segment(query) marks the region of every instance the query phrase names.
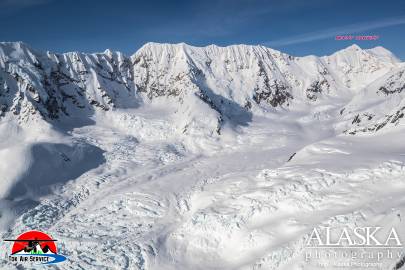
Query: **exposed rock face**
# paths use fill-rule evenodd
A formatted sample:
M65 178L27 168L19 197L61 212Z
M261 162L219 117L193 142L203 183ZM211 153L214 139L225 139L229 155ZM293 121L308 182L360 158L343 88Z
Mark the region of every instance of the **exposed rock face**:
M321 80L323 81L316 81L311 84L309 88L306 89L306 94L307 98L314 101L317 100L319 94L323 92L328 90L330 86L327 80L325 79Z
M395 127L399 125L404 117L405 105L405 84L404 67L400 65L400 67L380 78L370 85L361 93L352 100L348 105L349 110L345 110L346 119L350 120L351 124L344 132L353 135L359 133L372 132L376 132L388 127Z
M386 81L378 90L386 95L388 95L396 93L400 93L405 90L405 70L400 70L400 71L390 76Z
M360 132L364 133L365 132L376 132L388 125L394 125L394 126L398 125L404 116L405 110L405 106L390 114L385 116L381 118L376 121L372 122L373 116L366 113L363 114L361 119L360 115L356 115L352 122L354 126L352 129L344 131L349 134L354 135ZM362 122L366 122L365 125L362 126Z
M276 80L275 80L271 83L267 80L265 80L264 87L264 89L258 88L260 87L255 88L254 92L255 94L253 97L254 101L259 104L264 100L265 101L269 104L274 107L278 107L284 105L284 104L289 105L288 101L293 98L292 94L288 91L289 87L286 86L282 83Z

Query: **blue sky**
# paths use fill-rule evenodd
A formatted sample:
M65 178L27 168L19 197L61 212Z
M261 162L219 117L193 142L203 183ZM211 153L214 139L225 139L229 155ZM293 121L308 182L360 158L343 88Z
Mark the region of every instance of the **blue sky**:
M364 48L383 46L395 53L400 59L405 60L405 1L401 0L245 0L190 1L162 0L133 1L119 0L112 1L95 0L0 0L0 41L23 41L35 48L57 52L75 51L92 52L104 51L107 47L130 55L148 41L177 43L182 42L199 46L214 44L220 45L239 44L262 44L298 56L311 54L325 55L355 43ZM369 35L378 35L379 39L375 41L335 41L336 34Z

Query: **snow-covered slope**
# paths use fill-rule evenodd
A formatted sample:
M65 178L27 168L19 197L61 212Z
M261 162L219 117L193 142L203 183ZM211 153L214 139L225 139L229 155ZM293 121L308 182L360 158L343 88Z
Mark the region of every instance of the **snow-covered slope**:
M317 269L320 261L306 259L305 241L314 227L327 226L334 228L365 226L397 227L399 234L405 235L402 217L405 213L404 191L405 161L404 125L405 65L383 47L364 50L355 45L328 56L294 57L266 47L244 45L195 47L184 44L146 44L130 57L109 50L96 54L39 52L22 43L0 43L0 231L3 238L10 238L29 229L43 230L58 239L59 250L69 258L57 267L62 269ZM5 248L0 253L0 268L20 269L21 265L8 263ZM382 259L380 269L393 268L403 257Z

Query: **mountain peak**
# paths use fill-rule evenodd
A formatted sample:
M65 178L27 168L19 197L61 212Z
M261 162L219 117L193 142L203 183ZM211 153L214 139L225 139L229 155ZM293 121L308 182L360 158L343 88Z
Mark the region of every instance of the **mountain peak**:
M356 44L353 44L349 46L345 49L343 50L353 50L357 51L358 50L362 50L362 48Z
M355 54L363 51L361 47L356 44L353 44L349 46L340 50L339 50L332 54L333 55L340 55Z
M370 49L364 50L371 54L382 59L389 60L393 62L399 63L400 61L391 51L381 46L377 46L375 47Z
M30 46L25 43L21 41L16 41L18 42L0 42L0 64L5 62L6 61L17 61L24 60L30 63L35 63L36 61L37 56L41 55L41 52L31 48Z
M15 41L13 42L0 42L0 45L9 47L18 48L29 48L31 47L22 41Z
M181 43L164 43L148 42L139 49L134 55L138 55L144 53L157 55L161 55L163 53L167 53L174 54L180 52L190 53L194 53L213 56L214 55L226 54L244 56L248 55L252 53L259 55L265 55L269 53L277 55L281 55L288 56L288 55L277 50L261 45L233 44L235 45L220 46L212 44L205 46L196 46L187 44L183 42Z
M367 59L371 58L380 60L383 62L395 63L399 63L400 61L393 53L381 46L378 46L371 49L363 49L356 44L350 46L336 52L327 57L335 57L354 60L357 61L363 59Z

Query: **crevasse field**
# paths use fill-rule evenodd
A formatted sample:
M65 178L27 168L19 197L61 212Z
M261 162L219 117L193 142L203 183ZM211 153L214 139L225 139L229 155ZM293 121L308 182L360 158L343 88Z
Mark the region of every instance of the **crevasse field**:
M195 47L184 44L146 44L130 58L112 50L97 54L39 52L22 43L0 43L0 229L2 238L11 238L31 229L47 232L58 240L59 252L69 257L66 262L56 265L53 269L197 269L333 269L319 264L333 259L309 258L306 243L313 229L325 226L336 228L380 225L384 231L395 227L404 241L405 181L405 126L405 65L383 47L366 50L353 46L325 57L294 57L263 46ZM403 249L396 249L392 258L383 257L378 265L366 269L393 269L403 257ZM22 269L28 266L11 265L7 259L8 248L1 248L1 269ZM360 262L372 262L376 259L362 258Z

